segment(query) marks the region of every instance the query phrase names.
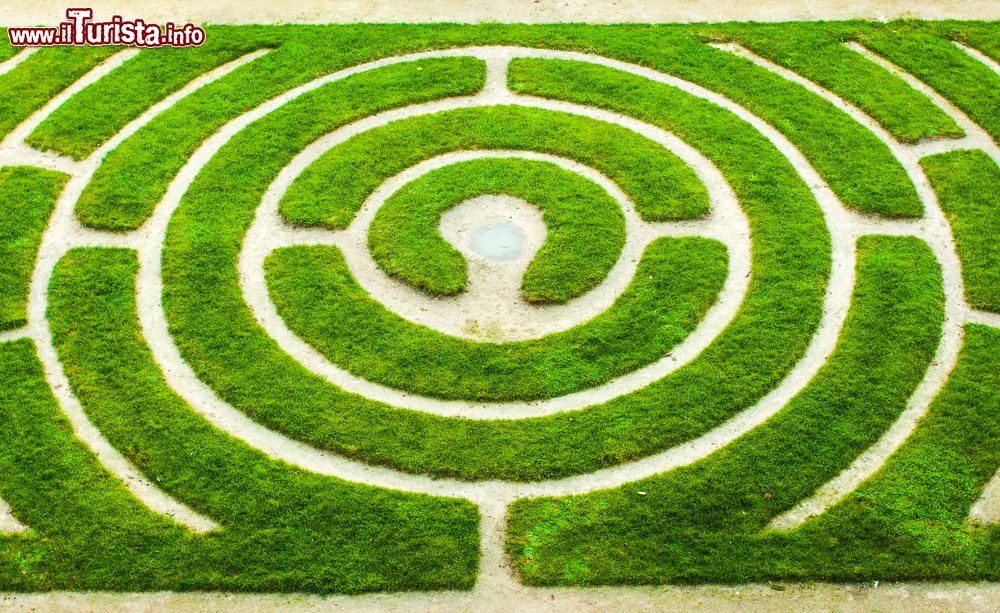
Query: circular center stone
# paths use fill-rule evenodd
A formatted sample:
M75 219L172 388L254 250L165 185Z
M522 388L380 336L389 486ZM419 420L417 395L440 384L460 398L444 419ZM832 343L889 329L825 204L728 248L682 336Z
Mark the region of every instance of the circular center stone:
M509 220L503 220L484 225L476 229L471 237L470 246L475 253L485 258L503 261L510 261L518 259L523 251L525 237L520 228Z

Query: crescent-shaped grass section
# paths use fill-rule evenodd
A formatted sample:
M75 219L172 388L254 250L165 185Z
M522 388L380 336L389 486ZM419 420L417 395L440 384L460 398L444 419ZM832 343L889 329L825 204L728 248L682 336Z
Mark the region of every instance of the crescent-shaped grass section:
M858 243L857 275L852 304L834 352L815 378L776 415L744 436L695 464L619 487L578 496L519 500L510 508L508 548L523 581L531 585L677 583L734 583L780 579L862 580L877 577L897 579L936 575L954 558L951 539L936 543L942 558L925 568L931 552L915 557L901 556L886 545L912 529L889 521L870 533L855 529L828 534L828 542L802 538L797 530L780 536L765 531L768 523L846 468L861 452L873 445L903 411L934 357L943 323L944 299L939 266L927 245L914 237L863 237ZM856 564L834 564L828 554L847 551L866 556ZM889 557L897 568L891 576L878 574ZM798 557L807 550L814 559L805 564Z
M33 167L0 167L0 330L14 329L26 324L26 308L30 281L43 231L55 206L56 201L68 177L64 174Z
M401 187L379 208L369 229L368 244L372 257L387 274L435 295L454 295L466 290L467 270L464 256L444 240L437 228L444 212L470 198L483 195L504 195L520 199L536 206L542 214L547 230L545 241L525 271L522 281L522 296L530 303L564 303L587 292L603 280L617 260L625 243L625 219L619 204L599 185L554 163L514 158L488 158L456 163L435 170Z
M939 199L940 206L948 218L955 237L956 247L962 266L966 300L974 308L1000 313L1000 200L1000 166L982 150L963 150L924 157L919 161Z
M291 223L306 226L323 226L338 229L346 227L371 193L387 179L420 162L448 152L464 150L527 150L569 158L599 170L631 198L640 217L647 221L661 221L691 219L707 214L710 206L707 191L693 170L668 149L625 127L573 114L517 105L466 108L406 118L361 133L328 150L299 175L287 190L279 205L280 212Z
M200 145L228 121L289 90L335 71L374 59L394 50L403 52L414 43L397 34L383 33L382 40L368 37L347 42L336 36L331 40L330 33L346 31L338 28L281 28L294 33L277 49L193 93L162 113L108 154L79 198L75 212L80 222L87 227L117 231L135 230L144 223L166 192L170 183ZM481 89L485 80L485 64L471 58L452 58L415 62L406 62L395 68L398 81L388 79L378 85L380 89L359 94L358 106L377 111L392 107L367 106L370 99L399 105L416 103L443 97L473 94ZM329 53L316 53L317 48L337 49ZM304 95L314 98L321 95L314 91Z
M963 111L989 134L996 142L1000 142L1000 83L999 74L952 43L949 38L903 23L879 29L859 38L859 42L932 88Z
M273 459L214 428L168 388L143 338L136 311L135 275L139 265L133 251L93 248L70 251L59 263L51 280L49 311L54 343L72 388L88 416L107 439L161 489L222 525L221 531L200 536L182 535L176 528L164 529L134 510L126 514L151 542L129 556L133 548L117 547L91 552L87 540L128 538L128 530L108 529L106 520L76 535L61 531L53 545L57 550L66 547L105 558L103 589L219 589L247 591L354 592L426 589L469 589L474 584L478 565L479 517L475 506L467 501L396 491L309 473ZM33 528L44 532L54 519L64 517L65 502L47 510L48 523L36 524L34 513L25 513ZM45 472L18 465L13 472L29 472L33 488L49 482ZM69 522L83 521L96 513L113 513L95 500L85 516L66 516ZM115 574L127 560L141 557L140 569ZM5 423L19 425L28 409L17 409ZM31 436L17 447L56 442ZM27 493L17 488L8 500L14 507ZM52 579L55 585L67 585L75 573ZM121 485L101 484L114 493Z
M112 47L46 47L39 49L10 71L0 76L0 140L33 113L41 108L59 93L118 50Z
M289 328L337 365L365 379L416 394L447 399L486 401L536 400L571 393L600 384L662 358L692 331L716 298L726 278L727 256L725 245L713 240L692 237L659 239L648 247L631 284L607 311L574 328L528 341L500 343L466 341L407 321L371 298L352 276L341 253L335 247L307 246L286 248L271 255L266 264L271 299Z
M534 419L483 421L446 418L393 408L343 391L315 375L286 355L257 323L242 297L237 264L241 243L268 186L303 146L337 125L310 101L292 102L233 137L201 171L170 221L163 256L164 308L173 338L186 362L225 401L271 429L349 457L413 472L470 479L530 480L578 474L646 456L703 433L751 405L776 386L803 355L819 323L830 266L830 242L821 211L802 178L766 138L727 111L674 88L605 68L569 62L540 67L539 78L566 78L581 98L609 105L608 94L624 109L680 135L712 160L727 177L748 216L752 234L752 269L747 298L733 322L695 360L646 388L589 409Z
M25 140L29 145L42 150L52 150L79 160L85 158L125 126L158 101L180 89L201 74L258 49L276 44L275 36L263 27L243 27L214 27L202 47L174 48L164 47L144 50L108 75L79 92L48 116Z
M721 27L732 29L732 37L755 53L785 67L822 86L855 105L873 118L892 135L903 142L912 143L926 138L959 137L964 135L962 129L942 110L921 93L909 86L903 79L845 46L844 39L858 36L851 25L823 23L759 24L749 27L742 24Z
M777 129L801 151L846 207L864 212L894 217L921 217L924 209L904 168L888 147L866 128L831 103L801 86L730 52L716 49L692 38L681 37L665 42L654 38L645 40L651 50L641 56L642 64L687 80L728 97ZM521 85L511 76L515 91L531 93L517 88ZM556 97L572 100L574 91ZM525 65L526 59L515 59L513 63ZM631 40L632 44L639 46L640 41Z
M103 468L95 456L74 435L71 424L61 412L46 379L32 342L26 339L0 345L0 414L4 427L0 431L0 495L12 508L17 519L31 528L29 532L0 538L0 584L5 590L38 591L61 589L103 589L138 590L172 575L176 585L189 564L200 564L188 547L189 532L163 515L156 514L132 497L121 482ZM156 555L157 549L170 544L178 561Z

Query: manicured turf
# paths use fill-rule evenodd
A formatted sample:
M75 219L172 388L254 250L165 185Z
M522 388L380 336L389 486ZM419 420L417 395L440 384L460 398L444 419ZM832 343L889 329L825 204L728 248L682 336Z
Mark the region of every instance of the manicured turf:
M408 26L331 26L324 28L272 27L269 32L278 40L287 38L274 52L179 104L111 154L80 202L80 218L87 225L118 230L138 227L165 191L168 184L193 150L226 120L287 89L334 70L387 55L406 53L433 45L506 44L583 50L651 66L706 85L736 99L786 133L812 162L849 207L896 216L918 216L920 205L900 166L874 137L830 106L800 88L732 56L704 46L702 40L741 38L745 32L751 41L758 26L615 26L598 30L588 26L486 27L412 25ZM851 23L829 27L844 38L862 38L879 29L869 24ZM897 84L889 89L910 109L927 108L910 93L901 91ZM337 54L313 54L317 47L336 47ZM894 101L877 106L872 102L861 108L899 108Z
M325 44L305 36L295 44L288 44L193 94L156 118L109 154L78 201L76 213L81 222L90 227L115 230L134 230L146 220L176 174L201 143L230 119L293 87L352 63L353 54L333 55L315 53L315 46ZM483 64L468 57L450 60L432 60L354 77L353 82L365 84L388 96L384 108L451 95L471 94L481 88L484 77ZM337 108L345 108L371 97L372 90L356 92L357 100L343 100ZM328 88L306 94L306 99L320 99ZM338 91L344 84L336 84L331 88ZM372 52L359 46L358 53Z
M520 420L458 419L404 410L348 393L296 363L259 325L242 297L237 257L267 188L305 147L351 123L419 103L478 94L487 82L484 61L451 55L371 69L311 91L239 130L217 136L220 151L200 170L169 222L162 260L164 308L173 341L196 376L222 400L266 428L352 461L440 478L525 481L583 476L684 445L760 402L794 370L817 332L831 268L831 244L823 212L785 155L743 119L677 88L594 63L514 58L506 85L527 104L558 104L559 112L505 103L401 119L340 141L303 170L280 201L280 212L307 244L279 249L265 263L270 296L290 329L342 367L367 380L436 399L528 402L583 390L669 356L716 297L728 264L721 244L706 238L662 238L648 246L627 289L608 311L567 331L520 343L472 343L417 326L384 309L361 288L330 241L381 184L406 169L445 153L508 149L551 154L587 165L619 184L645 221L684 224L710 213L709 198L697 175L671 151L627 128L569 113L578 104L659 126L705 156L723 173L751 225L751 262L748 292L734 318L699 355L658 381L607 402L551 416ZM847 321L831 358L792 400L761 425L686 467L584 495L518 501L509 512L508 551L524 583L543 586L781 581L1000 580L1000 527L971 524L969 510L1000 465L1000 330L967 324L959 363L915 431L878 471L838 503L793 531L767 531L768 522L814 494L890 430L936 358L945 313L940 267L928 245L913 237L863 236L857 241L857 277ZM472 502L399 492L318 475L275 460L217 429L168 387L137 322L135 252L95 247L71 250L57 266L48 293L47 326L73 394L97 429L155 487L222 527L196 535L139 502L76 437L61 412L30 340L0 341L0 494L28 533L0 535L0 592L59 590L357 592L472 588L479 570L479 516ZM855 41L918 77L1000 139L1000 76L951 41L1000 60L1000 25L977 22L831 22L806 24L568 25L449 24L211 27L202 48L146 50L69 100L30 134L27 145L82 159L164 97L208 71L258 48L270 52L184 98L108 154L75 208L83 225L117 231L140 228L194 152L232 119L316 78L367 62L436 49L498 45L576 51L636 65L691 82L741 105L785 136L848 209L886 217L918 218L924 210L900 162L864 127L809 90L710 43L733 41L854 103L903 143L962 135L955 122L918 90L842 43ZM467 288L467 265L434 231L444 211L473 195L507 192L542 209L550 235L522 281L523 297L552 309L600 284L622 250L622 216L603 189L540 162L490 160L459 164L412 181L387 202L374 221L369 247L387 272L428 292L428 308ZM920 160L951 224L971 307L1000 313L995 213L1000 168L981 151L962 151ZM25 324L25 297L40 233L66 178L58 173L17 167L0 171L0 330ZM8 132L119 48L43 49L0 79L0 136ZM622 473L606 472L552 487L578 491L615 484ZM0 62L15 52L0 41Z
M921 80L961 109L996 140L1000 140L1000 113L996 113L1000 105L1000 76L995 72L954 45L947 39L924 32L903 22L892 27L880 29L867 36L860 38L860 42L870 49Z
M993 24L978 22L968 23L952 22L944 35L948 38L961 42L977 50L995 62L1000 62L1000 32Z
M871 578L872 567L830 568L819 574L790 562L782 547L770 547L761 532L771 518L788 509L842 469L877 439L904 408L935 352L943 316L943 298L938 267L928 247L915 238L868 237L858 243L857 281L851 308L834 354L809 385L772 419L735 442L694 465L620 487L581 496L516 501L511 510L509 549L523 581L533 585L757 581L779 578ZM860 547L861 543L842 543L842 547ZM876 540L884 535L877 533L867 537Z
M385 272L433 294L454 295L466 290L466 264L464 256L444 240L438 230L442 214L465 200L476 196L501 194L527 201L541 212L547 231L546 239L522 277L523 299L533 303L563 303L588 291L601 282L618 259L625 242L625 220L619 204L600 186L554 163L508 158L474 160L445 166L407 184L390 197L378 211L369 230L368 245L373 258Z
M694 171L668 150L632 131L617 125L563 112L509 105L461 109L403 119L362 133L329 150L300 175L287 191L280 205L281 214L292 223L308 226L346 227L371 192L387 179L417 163L451 151L484 149L533 151L565 157L595 168L616 183L633 201L641 217L647 221L690 219L708 213L708 195Z
M970 150L936 155L923 158L921 164L938 196L940 205L950 221L962 267L966 298L971 307L1000 313L1000 191L1000 168L984 151Z
M354 280L341 254L333 247L295 247L276 252L266 263L271 297L288 327L336 364L361 377L413 393L449 399L488 401L532 400L566 394L597 385L660 359L691 332L715 299L726 277L726 249L721 243L700 238L662 239L649 246L632 283L608 310L582 325L535 340L501 344L469 342L408 322L371 298Z
M42 234L67 177L60 173L29 167L0 167L0 331L25 325L29 282L35 262Z
M190 587L354 592L375 590L471 588L478 564L478 515L472 503L392 491L315 475L289 467L214 429L167 388L148 348L143 344L136 314L134 278L138 263L131 251L91 249L73 251L60 262L51 284L49 310L55 344L76 396L101 432L159 487L225 527L219 534L190 540L194 560L179 556L178 543L164 543L166 551L159 552L161 575L142 579L147 587L175 585L178 564L184 567L183 582Z
M658 60L669 67L666 71L723 94L746 108L779 130L801 151L847 207L866 212L896 217L916 217L922 215L922 206L902 166L892 155L890 150L870 132L824 99L743 58L693 41L689 41L673 46L665 46L659 51L667 56ZM510 82L521 87L513 74ZM528 60L515 60L523 66ZM624 102L628 97L614 100Z
M848 28L833 28L824 23L798 24L764 24L751 28L739 25L731 26L737 41L755 53L783 66L822 86L855 105L871 116L896 138L904 142L914 142L925 138L963 136L963 131L952 119L926 97L909 86L904 80L845 46L844 40L852 36L845 32Z
M40 49L12 70L0 76L0 126L0 140L19 124L47 103L53 97L84 75L116 51L113 47L50 47ZM7 43L5 36L3 42Z
M0 28L0 62L6 61L23 50L22 48L14 47L6 44L9 40L6 28Z
M42 150L50 150L79 159L84 158L153 104L179 89L201 74L250 52L273 43L267 28L229 28L216 28L202 47L189 48L145 50L106 77L86 88L46 118L26 139L29 144Z
M676 576L672 581L691 582L704 580L695 573L729 577L709 581L791 580L820 577L832 581L871 581L890 576L905 580L974 579L997 580L1000 576L996 561L1000 553L1000 530L995 526L978 527L967 523L967 514L1000 463L1000 451L995 444L1000 428L996 417L1000 401L994 390L1000 381L996 364L1000 357L1000 334L994 329L973 325L967 327L960 362L916 431L873 477L838 505L794 531L720 534L704 539L697 549L684 545L698 538L696 532L676 537L660 533L659 559L654 567L619 580L623 583L653 581L652 573ZM568 498L548 517L539 517L552 525L555 538L566 535L557 554L532 578L540 582L583 582L586 578L560 578L556 556L567 562L570 541L579 546L573 554L582 557L584 541L613 528L606 523L614 507L595 512L589 524L573 520L596 508L591 500L576 505ZM657 524L647 523L642 535L643 525L632 525L614 542L624 555L617 559L627 566L638 553L637 545L651 543ZM660 518L629 510L631 519L661 522ZM633 490L650 487L644 483L633 487L632 507L645 503L651 491L640 501ZM615 563L606 552L599 557L609 565ZM693 573L683 573L687 564L698 565ZM753 501L762 506L764 496L758 492ZM627 550L622 541L636 535L641 540L628 540ZM664 554L672 544L677 548L673 554ZM576 526L576 535L570 535L569 526Z
M164 304L173 337L186 361L221 397L256 420L290 436L352 457L409 471L473 479L494 478L526 480L575 474L641 457L697 436L742 410L779 383L804 352L817 325L830 264L828 238L818 206L790 164L758 132L717 107L671 88L601 68L595 74L571 62L546 66L545 76L596 77L597 82L579 78L561 90L587 100L607 101L600 89L606 82L627 87L631 93L622 104L642 104L641 110L623 108L681 135L716 163L728 178L750 219L753 244L752 274L748 298L733 322L698 358L655 384L601 405L568 414L514 421L477 421L441 418L422 413L399 410L346 393L316 376L288 356L260 329L242 298L236 265L241 240L267 187L299 147L330 128L323 125L310 101L295 103L247 128L227 143L200 174L170 222L163 260Z

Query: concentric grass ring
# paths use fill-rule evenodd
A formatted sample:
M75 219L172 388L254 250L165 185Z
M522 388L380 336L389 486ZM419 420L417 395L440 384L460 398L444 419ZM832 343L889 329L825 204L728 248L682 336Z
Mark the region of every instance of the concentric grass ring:
M337 365L360 377L408 392L445 399L484 402L533 400L569 394L603 383L662 358L693 329L716 298L726 275L726 249L716 241L694 237L674 238L659 238L646 249L632 283L609 310L584 324L538 339L503 343L477 342L460 339L408 322L370 297L352 276L346 261L336 247L318 246L287 247L274 252L265 263L272 300L290 329Z
M1000 70L983 52L907 26L842 25L797 29L810 47L757 42L704 44L704 29L624 28L537 42L512 28L510 43L590 49L592 54L507 47L452 49L378 60L317 79L246 111L283 90L345 65L428 45L426 38L297 66L292 47L276 73L262 68L177 109L164 100L171 122L130 125L81 163L31 148L31 134L83 153L133 112L121 112L95 132L64 136L74 101L95 99L88 83L113 81L132 53L120 52L16 129L7 159L58 169L71 175L42 239L28 297L27 326L0 334L0 373L11 391L0 402L12 425L0 485L16 516L0 554L18 562L9 582L15 589L85 588L354 590L470 587L475 577L475 532L482 538L481 570L502 567L504 520L509 554L523 582L539 585L792 579L969 578L995 577L997 483L994 418L996 334L977 323L996 327L989 189L1000 159L993 138L911 71L979 120L991 119L990 95L971 96ZM421 328L368 288L335 218L358 213L343 233L368 226L381 196L434 166L508 150L441 152L391 177L360 177L361 195L330 188L338 202L318 201L329 216L295 226L273 223L274 240L254 231L262 212L278 221L278 202L303 165L315 180L298 193L330 184L322 160L365 166L338 135L354 132L356 143L421 111L494 113L519 108L615 123L664 146L663 133L702 152L746 210L744 244L727 232L710 185L711 210L664 220L677 234L645 236L646 260L631 246L637 277L611 294L629 300L646 274L706 281L682 257L729 248L730 269L718 301L691 335L705 345L676 344L677 366L642 380L666 358L607 381L576 366L612 364L622 347L588 347L576 365L507 374L507 390L462 371L492 358L469 359L469 340ZM343 356L376 327L386 342L356 356L350 375L380 381L365 389L341 384L269 322L265 302L310 342L329 334ZM589 316L537 339L555 361L601 319ZM252 89L258 96L226 101L224 93L293 67L302 75ZM463 41L493 42L496 30L444 29L442 48ZM310 308L332 296L359 316L342 322ZM265 261L295 300L291 307L261 285ZM257 58L282 56L271 48L211 71L208 82ZM599 181L632 214L651 191L615 194ZM868 84L892 73L896 88L871 98ZM143 228L123 235L85 230L73 218L75 204L79 221L104 228ZM420 367L441 340L442 364ZM907 144L938 132L965 138ZM643 350L647 359L671 344L658 339ZM522 400L502 402L520 377ZM918 112L892 102L925 97ZM242 256L258 246L273 257L248 260ZM72 422L74 438L62 422L52 395ZM555 159L548 150L527 152L535 162ZM817 77L831 60L839 64L829 79ZM819 41L846 32L858 42ZM706 184L704 168L679 155ZM605 280L567 304L606 289ZM631 305L654 319L657 305ZM412 340L419 352L402 351L398 340ZM934 52L917 58L914 40ZM754 28L733 27L736 40Z
M596 184L551 162L513 158L482 158L457 163L432 171L398 190L379 208L369 228L368 246L373 258L388 275L436 295L447 296L462 293L468 283L466 258L445 240L438 230L445 212L469 199L486 195L502 195L519 199L539 209L547 230L545 241L524 272L521 287L522 297L531 304L563 303L584 293L600 283L617 260L625 242L625 219L614 198Z
M513 421L475 421L446 419L393 408L343 392L298 365L258 328L242 300L234 260L242 238L267 185L290 159L291 145L304 139L291 117L308 118L310 109L292 103L282 109L283 123L265 117L236 136L214 157L188 191L170 223L163 260L166 314L179 349L198 375L229 403L270 427L292 437L355 458L408 471L471 479L497 478L527 480L577 474L643 457L700 434L734 415L775 386L802 355L818 322L829 264L829 243L820 212L805 184L769 141L725 111L671 87L654 85L674 109L677 132L708 156L728 177L753 228L753 266L748 298L734 321L699 357L663 380L612 401L573 413ZM726 153L734 143L761 152L755 160L735 160ZM266 161L251 168L240 163L250 152ZM282 142L281 150L261 148L269 141ZM238 167L242 172L226 174L225 169Z

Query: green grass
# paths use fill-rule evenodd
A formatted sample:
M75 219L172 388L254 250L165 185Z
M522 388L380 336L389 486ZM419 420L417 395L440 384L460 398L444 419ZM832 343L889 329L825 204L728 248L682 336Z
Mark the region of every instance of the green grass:
M9 43L7 28L0 28L0 62L6 61L21 52L23 49L11 46Z
M966 299L973 308L1000 313L1000 216L1000 168L985 152L978 150L966 150L930 156L921 159L921 164L938 196L940 206L950 221L962 267Z
M600 384L662 358L691 332L714 301L726 278L727 253L722 243L699 238L663 239L653 242L640 263L633 282L607 311L579 326L535 340L497 344L462 340L406 321L369 297L352 276L340 252L332 247L293 247L275 252L265 264L272 299L288 327L339 366L363 378L412 393L443 398L488 401L532 400L567 394Z
M667 86L597 66L535 60L514 61L510 84L525 93L604 108L658 125L706 155L727 177L752 226L750 292L735 319L699 356L664 379L607 403L562 415L516 421L453 420L389 407L339 390L292 361L258 325L242 300L236 263L244 235L267 187L300 149L338 127L389 108L479 91L484 81L481 63L454 59L382 69L312 92L236 134L200 174L171 222L163 260L165 305L173 339L200 379L259 424L353 460L429 475L473 479L531 480L580 474L648 456L698 436L756 402L780 382L801 358L817 327L830 267L830 246L820 210L786 159L750 126L718 108ZM749 581L1000 580L1000 529L967 524L969 509L1000 464L1000 331L967 325L960 362L917 430L877 473L840 503L795 531L767 533L762 527L847 466L898 417L933 356L942 318L939 270L930 251L915 238L862 238L854 302L833 358L803 392L768 422L698 463L626 486L577 497L523 501L511 513L512 555L531 584L739 583ZM171 590L346 592L470 588L476 574L477 521L471 504L344 483L279 463L214 429L166 387L135 322L135 256L125 250L75 250L59 265L51 290L50 325L74 391L103 435L162 490L223 525L219 532L195 536L137 502L77 439L56 404L30 341L0 343L0 494L31 533L0 536L0 586L4 591ZM468 45L514 45L580 51L636 64L695 82L748 108L790 139L850 209L896 217L917 217L923 210L902 168L874 136L817 95L704 42L732 39L814 81L866 111L901 141L957 134L955 124L897 77L839 45L855 39L937 89L997 138L1000 133L1000 77L950 43L956 39L1000 60L1000 26L979 22L836 22L823 24L563 25L453 24L213 27L202 50L145 52L69 102L29 138L37 146L83 157L153 102L205 70L260 44L274 51L189 96L110 153L78 205L77 216L88 226L125 231L142 225L190 155L227 121L296 86L344 67L403 53ZM399 121L341 144L301 175L281 209L295 224L343 227L374 188L398 171L442 152L501 146L555 152L564 141L580 145L561 154L591 165L620 183L648 219L689 219L707 212L705 193L686 166L629 131L601 132L600 121L505 106ZM280 252L272 264L291 254L286 295L306 303L284 315L357 362L377 356L367 373L400 358L380 343L434 357L436 339L365 304L334 250L319 248ZM952 224L972 306L996 311L993 195L998 169L978 152L922 159ZM0 79L0 134L5 134L116 49L45 49ZM16 280L1 286L22 302L38 231L63 178L39 171L39 186L14 189L0 226L18 245ZM601 377L583 366L608 366L653 342L618 328L615 347L573 346L549 364L533 364L529 382L542 395ZM467 382L469 343L430 365L389 375L404 383L436 371L443 378L418 385L446 391L447 377ZM326 301L335 295L360 317L342 320ZM375 339L359 333L361 317L386 324ZM675 286L701 270L681 267L682 276L661 278ZM335 337L319 315L345 332ZM0 42L0 60L15 52Z
M857 36L844 28L822 23L781 23L777 24L761 24L752 28L741 25L730 26L734 33L731 38L755 53L787 68L820 85L856 106L869 115L898 140L909 144L926 138L963 136L962 129L928 98L908 85L904 80L845 46L844 42Z
M860 211L896 217L919 217L922 213L922 206L901 164L893 157L889 148L866 129L830 103L802 87L728 52L715 49L692 37L690 30L676 36L663 35L656 27L630 33L627 44L634 61L693 82L727 96L773 126L790 140L812 164L846 206ZM546 60L517 59L513 64L523 66ZM516 74L511 74L510 81L516 91L522 91ZM698 29L704 38L707 29Z
M0 167L0 330L17 328L26 324L26 309L30 279L34 266L42 234L67 177L60 173L29 167Z
M293 361L258 325L243 300L236 263L242 240L266 189L299 148L330 127L303 128L317 117L317 108L308 100L293 104L247 128L227 143L204 169L180 203L168 229L163 259L164 307L173 337L186 362L227 402L268 427L311 444L354 458L408 471L471 479L497 478L525 480L576 474L646 456L700 434L749 406L778 383L803 354L818 323L830 264L828 236L819 210L808 189L784 157L756 131L727 112L673 88L603 69L596 73L579 72L575 63L547 67L543 77L590 76L598 80L577 79L566 86L584 101L604 98L601 87L625 85L631 93L621 101L623 111L641 116L682 136L716 163L729 180L749 217L753 242L751 279L747 299L732 323L695 360L643 390L570 414L513 421L460 420L395 409L340 390Z
M165 517L155 514L132 497L121 483L103 469L95 456L74 436L69 422L60 412L30 341L23 340L0 345L0 413L5 427L0 430L0 495L11 505L18 520L32 528L30 534L0 537L0 581L5 589L23 591L65 588L88 589L139 589L153 583L153 576L163 576L197 560L191 556L182 562L154 555L164 544L174 545L176 555L185 556L186 531Z
M862 44L927 84L962 110L997 141L1000 137L1000 113L996 113L1000 105L1000 75L952 44L947 38L923 31L905 21L886 28L880 29L859 39Z
M950 22L945 29L946 31L943 35L953 40L959 41L979 51L996 62L1000 62L1000 28L988 22Z
M600 186L551 162L508 158L473 160L450 165L433 171L403 186L380 207L369 230L368 245L372 257L386 273L432 294L455 295L466 290L467 270L464 256L444 240L438 229L442 213L472 197L501 194L521 199L533 205L540 211L547 230L545 241L527 268L522 281L522 297L530 303L564 303L585 293L600 283L617 260L625 243L625 220L618 203Z
M26 139L28 144L42 150L52 150L79 160L84 158L155 103L173 93L200 75L250 52L276 43L266 27L214 28L203 46L195 48L161 48L144 50L107 76L78 93L44 120Z
M149 216L191 154L212 134L230 119L293 87L392 49L391 43L368 39L366 44L356 44L353 50L340 53L315 53L316 48L337 48L345 43L323 40L322 29L306 31L266 56L199 90L153 120L108 155L79 199L76 214L83 225L100 229L131 230L139 227ZM450 59L408 64L415 72L424 67L438 69L411 75L395 84L389 80L379 81L395 103L381 108L424 101L450 95L471 94L481 88L485 69L475 59ZM377 97L371 91L342 102L340 107L353 104L366 109L365 97ZM345 82L364 83L376 77L358 75ZM408 68L396 66L388 70L392 74L401 74ZM318 93L312 91L305 99L315 99ZM342 82L332 88L344 87Z
M615 182L633 201L640 216L647 221L686 220L706 214L709 208L707 193L692 169L671 152L654 142L621 126L563 112L511 105L460 109L398 120L355 136L329 150L302 173L288 189L279 206L281 214L294 224L308 226L346 227L369 194L390 177L420 162L448 152L466 150L525 150L562 156L593 167Z
M787 68L822 86L855 105L873 118L898 140L910 143L933 137L958 137L963 135L961 128L946 114L926 97L912 88L901 78L844 46L844 42L850 35L825 23L797 23L793 24L761 24L751 28L740 25L732 26L737 41L755 53Z
M531 585L735 582L813 578L862 580L879 575L870 567L826 567L820 573L794 563L784 545L772 546L763 530L771 518L788 509L847 466L862 451L873 444L903 410L933 358L940 335L944 308L940 272L929 248L916 238L865 237L859 241L856 285L852 305L834 353L808 386L774 417L741 438L696 464L620 487L579 496L520 500L511 507L509 549L523 581ZM864 542L838 543L842 547L865 548ZM812 549L822 565L825 546ZM884 533L867 535L876 542Z
M472 503L384 489L311 474L279 462L215 429L168 389L148 347L143 343L136 313L134 277L139 265L133 252L115 249L72 250L57 266L50 289L49 315L55 345L73 390L87 413L108 440L160 488L224 526L217 534L178 539L175 529L158 536L155 522L148 522L149 533L162 543L136 553L153 558L142 564L154 567L152 576L140 578L142 589L227 589L281 591L355 592L409 589L459 589L472 587L478 564L478 514ZM34 474L36 485L45 478ZM129 586L121 580L111 585Z
M160 117L110 155L80 201L80 221L92 227L122 230L138 227L165 192L170 181L196 147L228 119L289 88L336 69L383 56L435 47L475 44L511 44L587 51L641 64L699 82L738 101L786 134L806 155L847 205L865 211L896 216L916 216L921 212L918 201L901 168L881 143L842 113L815 96L743 60L705 46L702 40L748 36L751 41L758 26L618 26L602 28L574 25L542 26L505 26L495 24L483 26L434 25L275 27L269 31L284 43L271 54L195 94ZM882 119L904 108L921 115L936 115L917 96L889 80L892 99L881 104L861 98L861 106ZM827 26L840 38L860 38L890 27L857 22ZM859 91L833 89L858 103ZM878 74L878 68L864 65L858 72ZM314 48L332 49L332 54L315 54Z
M894 217L920 217L923 212L923 207L902 166L886 145L844 113L822 98L743 58L710 47L686 49L682 65L698 67L678 74L707 87L725 94L782 132L801 151L847 208Z
M117 49L110 47L49 47L40 49L14 69L0 76L0 139L5 136L33 113L45 105L52 98L114 53ZM4 46L10 45L4 37Z

